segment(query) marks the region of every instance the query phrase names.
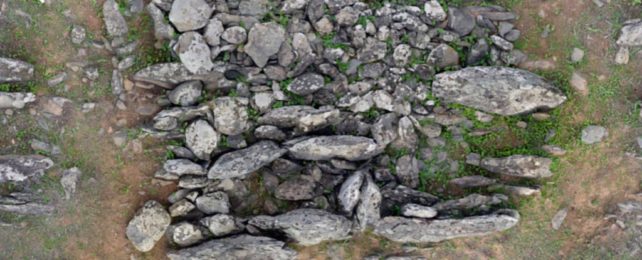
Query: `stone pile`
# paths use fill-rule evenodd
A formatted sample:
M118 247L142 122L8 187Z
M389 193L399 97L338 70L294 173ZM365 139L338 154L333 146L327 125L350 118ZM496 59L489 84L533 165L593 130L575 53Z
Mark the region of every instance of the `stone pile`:
M512 45L521 33L511 23L517 16L498 6L447 8L435 0L418 2L418 6L387 4L375 7L355 0L218 1L196 0L154 0L146 8L154 21L156 38L170 41L171 49L180 62L153 65L134 74L132 80L155 85L168 93L158 101L165 109L158 113L145 131L155 136L183 140L184 147L171 147L174 158L168 159L156 174L157 178L178 182L179 189L167 199L172 205L167 209L157 202L149 200L127 226L127 236L139 251L149 251L164 234L178 250L168 253L169 259L244 259L258 256L271 259L291 259L298 255L283 242L311 245L325 241L349 239L352 235L371 228L378 235L397 242L429 243L461 237L484 235L512 228L520 220L516 210L502 209L508 198L502 194L471 194L460 199L443 200L424 191L428 186L421 174L458 170L460 163L433 149L444 145L443 130L458 133L471 122L455 109L448 109L439 103L455 103L476 109L481 118L491 117L488 113L509 116L555 108L567 100L562 92L535 74L510 67L524 61L527 57ZM537 179L551 177L550 159L533 156L515 155L504 158L485 158L471 153L465 162L510 178ZM463 188L481 188L497 184L498 180L480 176L468 176L451 182ZM505 185L507 192L527 195L537 193L534 189ZM261 207L247 210L248 203L259 200ZM262 192L248 188L257 178Z

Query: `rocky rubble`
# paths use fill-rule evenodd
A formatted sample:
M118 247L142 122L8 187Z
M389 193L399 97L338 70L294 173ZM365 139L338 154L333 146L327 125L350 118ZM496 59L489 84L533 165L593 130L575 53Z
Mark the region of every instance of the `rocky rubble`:
M157 136L182 140L186 147L172 147L173 156L155 175L160 179L177 181L179 189L167 199L172 205L167 209L156 202L148 202L128 225L128 236L139 250L148 252L164 231L177 250L168 254L169 259L294 259L297 253L285 246L285 242L312 245L331 240L344 240L367 229L392 241L422 243L437 242L460 237L485 235L509 229L519 222L519 214L513 210L501 209L508 199L504 194L474 194L445 201L429 193L424 175L458 171L461 164L436 148L445 146L444 132L460 133L472 123L457 109L446 107L444 103L454 103L479 110L476 114L492 118L488 113L509 116L556 108L567 99L561 91L535 74L510 67L524 62L527 56L513 47L521 32L510 23L517 17L500 6L443 7L437 0L419 1L417 7L389 4L374 8L363 2L327 0L282 1L271 5L266 1L158 1L149 4L147 9L152 15L158 40L169 40L172 52L181 62L154 65L135 73L132 80L154 85L168 93L158 101L165 106L146 130ZM506 158L483 158L479 155L470 155L465 162L487 171L524 180L551 177L551 159L517 154ZM502 181L479 176L455 181L451 184L464 189L503 185ZM175 40L167 35L176 31L181 35ZM506 185L516 191L522 187Z

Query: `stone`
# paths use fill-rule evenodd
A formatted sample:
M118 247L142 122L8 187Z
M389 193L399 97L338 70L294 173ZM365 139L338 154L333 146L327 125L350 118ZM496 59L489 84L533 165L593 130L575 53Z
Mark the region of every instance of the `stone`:
M3 83L20 82L32 80L34 76L34 66L30 64L23 61L7 58L0 57L0 84Z
M205 120L197 120L190 124L187 128L185 132L185 141L186 145L194 154L197 158L204 160L209 161L212 153L217 147L221 137L219 133L215 131L213 127Z
M576 72L573 72L570 82L571 87L575 90L575 92L582 96L588 96L589 93L588 84L587 80L580 74Z
M584 57L585 53L582 49L576 48L573 49L570 59L572 63L578 63L582 61Z
M453 66L457 66L459 63L459 56L456 50L446 44L441 44L431 51L427 59L427 63L435 66L439 68L444 68Z
M168 89L172 89L179 84L187 81L200 80L207 82L215 82L222 77L222 73L212 72L205 75L201 74L195 74L189 71L186 66L181 63L160 63L145 68L135 73L132 79L140 82L153 84Z
M365 177L363 172L359 171L356 171L348 177L342 184L338 195L337 196L339 203L341 211L349 216L351 216L355 207L359 201L361 188L363 182Z
M358 22L359 14L354 8L350 7L344 7L344 8L340 10L338 14L336 16L336 20L338 24L342 26L349 27L354 25Z
M62 83L66 80L68 76L66 72L62 72L57 74L46 82L49 87L54 87Z
M434 243L456 238L467 237L481 236L503 231L511 228L517 224L520 218L519 213L514 210L507 210L499 210L491 214L460 219L450 219L428 220L412 218L394 217L386 217L379 221L375 228L374 233L396 242L401 243Z
M175 47L178 55L181 61L189 72L196 74L204 74L212 70L214 66L210 57L211 51L204 38L202 35L196 32L188 32L181 34Z
M241 0L239 4L239 13L242 15L251 16L255 16L261 18L269 12L270 8L270 2L267 0Z
M373 139L358 136L338 135L332 136L324 136L305 138L301 140L296 139L285 143L291 157L296 159L318 161L336 158L354 161L366 160L375 156L382 152L382 148L377 145Z
M509 51L513 50L514 47L512 43L501 37L496 35L492 35L490 38L493 44L499 48L504 51Z
M552 172L549 170L552 163L552 159L535 156L525 155L512 155L512 156L501 158L483 158L479 166L491 172L509 176L534 179L543 178L547 178L552 176Z
M377 185L368 174L366 174L363 186L362 186L359 200L361 202L357 205L354 222L357 230L363 231L370 227L374 227L380 219L381 215L381 210L382 196L379 188Z
M31 194L13 192L8 195L0 195L0 211L24 215L50 215L54 213L55 209L54 205L47 205L32 201Z
M65 199L67 200L71 199L71 196L76 193L77 184L81 177L82 173L77 167L74 167L63 171L62 176L60 181L61 185L62 186L65 193Z
M36 97L33 93L13 92L0 92L0 109L22 109L28 104L36 101Z
M344 240L350 238L351 222L345 217L333 214L324 210L305 208L300 208L275 217L263 216L258 216L250 219L249 224L264 230L279 230L298 243L305 246L314 245L326 241Z
M214 113L214 126L218 132L227 135L235 136L241 134L250 128L249 116L247 106L249 102L248 98L232 97L222 97L214 99L213 115Z
M420 185L419 175L420 169L418 160L414 156L408 155L404 155L397 160L396 165L396 175L400 183L405 186L412 188L416 188Z
M213 179L242 178L279 158L287 152L287 150L281 148L275 143L271 141L261 141L247 148L227 153L220 157L209 170L208 174L208 178Z
M208 23L206 27L203 35L210 46L218 46L220 43L220 38L224 31L224 28L222 23L219 19L215 18L212 18Z
M315 189L317 185L309 176L297 176L287 180L280 184L276 189L274 194L277 199L285 200L290 201L295 201L310 200L314 198L316 194Z
M70 34L71 39L72 43L76 44L80 44L85 41L86 35L86 31L84 27L77 25L73 25Z
M42 176L46 170L50 169L54 164L52 160L44 156L38 155L0 155L0 183L11 182L18 182L25 181L31 178L38 178Z
M642 20L632 21L625 22L625 25L621 28L621 32L620 36L616 42L618 45L623 46L629 47L642 46Z
M389 186L385 187L381 190L382 198L382 210L389 213L394 209L399 207L399 205L403 205L411 203L422 205L432 205L439 201L437 197L428 193L418 191L402 185L396 185L391 187Z
M174 218L176 217L180 217L185 216L190 212L196 208L194 204L186 199L182 199L175 203L170 206L169 209L170 216Z
M440 22L445 20L447 19L447 15L444 9L439 2L440 1L434 0L429 0L431 1L426 1L424 5L424 11L427 18L434 23Z
M188 222L183 222L170 226L167 230L167 235L170 239L171 242L179 246L184 247L192 245L197 243L205 239L203 232L196 226Z
M475 27L475 20L472 16L465 12L457 8L453 7L448 7L448 27L454 31L461 36L465 36L471 33Z
M364 63L370 63L375 62L381 60L386 57L387 50L387 46L385 42L379 41L373 38L367 38L366 41L365 47L358 50L357 55L358 60Z
M278 128L279 127L268 125L263 125L258 127L257 127L254 132L254 136L259 139L265 139L277 141L284 141L287 137L285 133Z
M164 110L156 114L153 119L154 123L153 125L155 129L161 130L168 131L176 129L178 127L178 123L188 121L198 117L206 115L208 113L209 107L205 105L200 107L176 107Z
M604 140L608 135L608 131L605 127L593 125L589 125L582 130L581 135L581 139L583 143L588 144L595 144L600 142Z
M539 188L534 188L518 186L506 185L501 185L501 189L506 192L506 193L512 197L517 198L528 197L537 196L541 194L541 192Z
M175 33L174 27L169 24L165 19L165 15L161 9L157 5L153 3L149 3L146 8L147 13L149 14L152 20L154 29L154 35L157 40L169 40L174 39Z
M181 106L189 106L197 104L202 94L202 90L203 84L199 81L190 81L183 83L178 86L167 94L168 98L173 104Z
M502 67L468 67L458 71L437 74L432 87L434 96L447 103L457 103L487 112L506 116L523 114L539 109L551 109L560 105L566 100L566 96L558 89L540 77L532 73L518 69Z
M120 12L118 4L113 0L106 0L103 5L103 18L108 35L112 38L127 36L128 30L127 24L124 18Z
M406 217L415 218L423 218L427 219L434 218L438 213L436 210L431 207L416 204L411 203L407 204L406 204L401 207L401 214Z
M205 171L202 166L191 161L187 159L172 159L165 161L163 166L163 170L168 173L179 176L186 175L204 175Z
M179 32L184 32L197 30L206 26L214 10L205 0L181 0L179 1L173 1L169 15L169 20Z
M230 212L230 207L231 207L228 196L225 192L219 192L208 193L198 197L195 203L197 208L202 212L209 215L212 214L217 214L219 213L226 214Z
M479 39L470 49L467 57L466 64L469 65L475 65L479 63L485 59L488 55L490 50L490 46L486 40L484 39Z
M183 249L176 251L171 251L167 253L167 257L171 260L202 259L227 259L232 260L255 259L273 259L294 260L298 256L297 252L285 246L284 242L267 237L253 236L244 234L226 238L211 240L196 246Z
M406 66L412 53L410 45L404 44L400 44L395 47L393 54L393 59L395 63L397 66L402 67Z
M221 36L222 39L231 44L237 45L245 42L247 38L247 32L245 28L238 26L234 26L226 29Z
M258 123L272 125L281 128L295 128L298 133L305 133L321 129L338 122L340 118L340 110L329 107L327 107L316 109L314 107L306 106L287 106L279 108L270 111L258 119Z
M491 179L483 176L477 175L473 175L475 176L466 176L450 180L448 183L457 187L465 189L473 188L477 188L484 187L492 185L496 183L496 179Z
M245 46L245 51L252 59L257 66L263 68L266 64L270 57L278 53L282 44L285 39L285 30L279 25L273 22L263 23L256 24L250 29L248 37L248 42Z
M568 208L564 208L560 210L559 210L553 217L551 221L552 228L555 230L557 230L560 228L568 213Z
M471 211L480 212L487 211L491 206L500 204L507 201L508 199L505 195L501 194L495 194L491 196L482 195L473 193L465 197L441 202L432 205L432 208L436 210L441 214L449 214L454 212L456 214L462 211Z
M209 229L213 236L218 237L225 236L231 234L236 233L242 230L242 227L239 226L235 217L230 215L224 214L218 214L213 216L202 218L200 222Z
M287 88L287 90L295 94L304 96L311 94L324 87L324 79L321 75L314 73L306 73L294 79Z
M616 54L615 61L616 64L623 65L628 64L630 57L629 48L627 47L620 47L617 52Z
M171 218L169 214L160 203L151 200L146 202L142 208L138 210L134 217L129 222L126 229L126 236L132 243L137 250L143 252L150 252L156 243L163 235L171 222Z
M562 148L554 145L543 145L542 148L544 151L553 156L560 157L565 155L567 151Z

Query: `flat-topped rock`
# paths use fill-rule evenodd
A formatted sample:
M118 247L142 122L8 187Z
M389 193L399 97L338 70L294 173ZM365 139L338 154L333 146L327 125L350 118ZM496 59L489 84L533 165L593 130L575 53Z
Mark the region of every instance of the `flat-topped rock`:
M186 66L181 63L159 63L145 68L135 73L132 78L133 80L156 85L168 89L172 89L179 84L187 81L198 80L206 82L216 82L217 80L222 78L222 73L214 71L206 74L193 74Z
M226 238L213 240L208 241L197 246L187 248L167 253L167 257L171 260L208 259L224 259L235 260L258 259L268 259L291 260L296 259L298 253L290 248L286 247L284 242L269 237L253 236L244 234Z
M24 181L32 177L39 177L43 175L45 171L52 167L54 164L52 160L44 156L38 155L0 155L0 183L9 182L15 182Z
M243 177L253 172L270 163L285 154L287 150L281 148L275 143L271 141L261 141L247 148L227 153L218 158L218 159L209 170L208 175L208 179L222 179Z
M339 121L340 119L340 110L329 107L325 107L317 109L310 106L287 106L271 110L258 119L258 123L263 124L272 125L281 128L295 128L300 133L305 133L323 128Z
M523 155L514 155L503 158L483 158L481 161L479 166L491 172L509 176L527 178L546 178L552 176L552 172L549 170L552 163L552 159L535 156Z
M34 75L34 66L26 62L18 60L7 58L0 57L0 83L17 82L32 80Z
M285 143L289 152L290 156L297 159L317 161L322 160L327 160L335 158L345 159L351 161L365 160L373 157L382 152L382 148L377 145L373 139L358 136L337 135L333 136L324 136L296 139Z
M638 20L636 21L630 21L625 23L625 24L621 29L621 33L616 43L621 46L627 46L631 47L636 46L642 46L642 20Z
M143 207L139 210L129 223L126 230L126 236L132 243L136 249L142 252L147 252L151 250L159 239L164 235L166 230L170 224L171 218L169 214L161 204L152 200L146 202Z

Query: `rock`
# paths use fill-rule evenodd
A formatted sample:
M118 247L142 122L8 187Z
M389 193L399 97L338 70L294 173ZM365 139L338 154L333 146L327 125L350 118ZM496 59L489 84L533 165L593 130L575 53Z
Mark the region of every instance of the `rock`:
M402 67L406 66L412 53L410 45L405 44L401 44L397 46L396 46L393 53L393 59L396 65L400 67Z
M127 225L126 234L127 238L131 241L136 249L142 252L146 252L151 251L155 244L163 235L171 222L171 218L169 214L160 203L152 200L146 202L142 208L137 211L137 212Z
M168 131L176 129L178 127L178 123L188 121L200 116L204 116L208 113L209 107L205 105L200 107L176 107L164 110L156 114L153 119L154 123L154 128L161 130Z
M170 251L166 256L171 260L204 259L226 259L233 260L256 259L273 259L294 260L298 256L297 252L285 246L285 243L268 237L253 236L244 234L221 239L211 240L197 246L183 249L176 251Z
M245 42L247 38L247 30L242 27L238 26L234 26L226 29L221 36L221 38L231 44L235 44L236 45L241 44Z
M173 104L181 106L189 106L197 104L201 96L202 92L202 83L199 81L188 81L178 86L173 90L168 93L168 98Z
M181 61L190 72L196 74L204 74L212 70L214 66L210 58L211 54L210 49L202 35L196 32L186 32L179 37L178 42L175 47L178 55Z
M589 92L588 86L588 82L587 81L583 76L576 72L573 72L570 82L571 87L580 95L583 96L588 96Z
M419 177L419 173L420 169L418 160L414 156L408 155L404 155L397 160L396 167L396 175L400 183L405 186L412 188L416 188L420 185Z
M460 188L468 189L469 188L477 188L484 187L492 185L496 183L496 180L485 177L483 176L475 175L473 176L466 176L458 178L453 179L449 181L449 184L456 186Z
M431 207L415 204L409 203L411 204L406 204L401 207L401 214L406 217L417 218L424 218L428 219L433 218L437 215L437 211Z
M249 121L249 117L247 109L249 102L248 98L232 97L222 97L214 99L214 105L213 109L214 117L214 126L218 132L232 136L241 134L250 128Z
M570 58L572 63L578 63L582 61L584 57L585 54L583 50L578 48L574 48L573 50Z
M222 73L211 72L206 75L202 75L194 74L187 69L182 63L159 63L161 64L156 64L143 69L134 74L133 80L156 85L168 89L172 89L177 85L186 81L199 80L207 82L215 82L222 77Z
M218 143L221 138L220 134L214 130L208 122L204 120L197 120L190 124L187 128L185 132L185 141L186 145L194 154L194 155L200 159L208 161L210 160L211 153L218 147Z
M34 66L28 63L18 60L7 58L0 57L0 84L2 83L19 82L32 80L34 75Z
M33 93L13 92L0 92L0 109L21 109L25 107L29 103L36 101L36 97Z
M227 193L221 192L214 192L212 193L208 193L198 197L196 200L196 207L202 212L209 215L212 214L217 214L219 213L226 214L230 212L230 207L231 207Z
M0 183L11 182L18 182L25 181L30 178L37 178L43 175L45 171L52 167L54 164L52 160L46 157L39 155L0 155Z
M285 154L288 150L280 148L276 143L270 141L261 141L247 148L225 154L219 158L209 170L208 174L208 178L213 179L242 178L268 164Z
M324 79L321 75L314 73L306 73L294 79L291 83L287 88L287 90L295 94L304 96L311 94L324 87Z
M277 141L284 141L286 138L286 134L277 127L276 126L266 125L262 125L264 126L260 126L255 129L254 136L258 139L267 139Z
M553 217L551 221L552 227L554 230L558 230L561 226L566 217L568 212L568 208L564 208L560 210L553 216Z
M378 61L383 59L386 55L387 51L387 47L386 43L377 40L373 38L367 38L366 41L365 47L358 50L357 55L358 60L364 63L370 63Z
M539 188L534 188L517 186L505 185L501 185L501 190L505 191L506 193L512 197L518 198L525 197L530 197L540 195L541 193Z
M219 19L215 18L212 18L208 23L206 27L204 32L204 36L207 42L210 46L218 46L220 43L220 38L224 31L224 28L222 23Z
M340 110L329 107L327 107L316 109L314 107L306 106L287 106L279 108L270 111L258 119L258 124L266 124L276 126L280 128L295 128L297 133L305 133L321 129L338 122L340 118Z
M17 193L15 192L8 195L0 195L0 211L24 215L50 215L54 213L55 207L51 205L47 205L32 201L31 194L21 193Z
M280 184L277 188L274 194L277 199L292 201L310 200L314 198L316 194L315 189L317 185L309 176L296 176Z
M361 188L363 182L365 177L363 172L359 171L356 171L342 183L339 193L337 197L342 212L351 217L353 210L359 201Z
M400 205L404 205L410 203L422 205L432 205L439 201L438 198L430 194L412 189L402 185L398 185L390 187L384 187L381 192L383 199L382 210L389 212L394 208L398 208Z
M212 216L203 218L200 222L209 229L213 236L218 237L225 236L231 234L236 233L242 230L242 227L239 226L235 217L225 214L219 214Z
M164 163L163 168L165 172L179 176L186 175L204 175L205 171L202 166L195 163L189 160L185 159L171 159L173 160L168 160Z
M190 223L186 222L182 222L171 226L167 229L167 234L171 242L179 246L184 247L192 245L197 243L205 239L203 232L196 226Z
M491 206L499 204L508 200L506 196L502 194L494 194L493 196L489 196L481 195L473 193L465 197L457 199L440 202L433 205L432 204L432 208L436 210L441 214L454 213L456 214L462 211L487 211Z
M255 16L261 18L267 14L269 12L270 8L270 2L267 0L241 0L239 4L239 13L242 15L251 16Z
M47 81L47 85L50 87L54 87L62 83L66 80L68 76L66 72L62 72L60 73L59 73L55 76Z
M620 47L617 52L616 54L615 61L616 64L623 65L628 64L630 57L629 48L627 47Z
M508 116L526 113L539 109L552 109L562 104L567 99L561 91L538 76L532 73L518 69L502 67L468 67L458 71L441 73L437 75L432 87L435 96L448 103L457 103L487 112Z
M76 191L77 184L81 177L82 173L77 167L74 167L63 171L62 176L60 181L61 185L62 186L65 193L65 199L69 200L71 197Z
M501 37L496 35L492 35L490 39L491 39L492 43L500 49L504 51L509 51L513 50L514 47L512 43Z
M175 26L177 30L181 32L193 31L204 27L208 22L214 10L214 9L209 6L205 0L181 0L179 1L173 1L171 9L169 13L169 21Z
M380 220L381 214L381 210L382 196L378 186L371 178L367 173L366 177L360 193L359 204L357 205L355 217L355 223L356 229L362 231L369 227L373 227Z
M396 242L401 243L433 243L456 238L465 237L481 236L503 231L509 229L517 224L520 217L516 210L500 210L488 215L469 217L461 219L451 219L429 220L398 217L387 217L382 219L375 228L374 233Z
M174 27L166 22L165 15L161 9L153 3L147 4L146 11L150 16L152 20L154 28L154 35L157 40L169 40L174 39L175 33Z
M467 65L475 65L479 63L487 57L489 53L490 49L490 47L488 43L485 39L480 39L470 48L466 62Z
M324 210L304 208L300 208L275 217L263 216L258 216L250 219L249 224L265 230L278 230L284 233L290 238L294 240L299 244L306 246L313 245L326 241L332 241L348 239L351 228L351 222L346 218L342 216L332 214Z
M566 154L566 150L560 147L552 145L546 145L542 146L542 150L543 150L553 156L557 156L558 157L563 156Z
M608 131L605 127L593 125L589 125L582 130L581 137L582 142L586 144L593 144L598 143L605 139L608 135Z
M426 1L424 5L424 9L426 17L435 24L442 21L446 20L447 16L447 15L445 11L441 5L437 0L429 0L431 1Z
M196 208L194 204L186 199L182 199L175 203L170 206L169 209L170 216L174 218L179 217L186 216L190 212Z
M621 46L631 47L640 46L642 45L642 20L634 20L632 21L625 22L625 25L621 29L621 33L616 43Z
M103 18L108 35L113 38L126 36L128 32L127 24L124 18L120 12L118 4L113 0L106 0L103 5Z
M258 67L264 67L271 56L277 54L285 38L285 30L279 25L273 22L256 24L250 30L248 37L248 42L245 47L245 51L253 60Z
M427 63L435 66L439 68L444 68L459 65L459 56L456 50L446 44L441 44L431 51L427 59Z
M448 27L454 31L461 36L465 36L471 33L475 27L475 20L472 16L465 12L457 8L453 7L448 7Z
M77 25L73 25L70 34L71 39L72 43L76 44L80 44L85 40L86 36L86 31L84 27Z
M353 161L365 160L373 157L382 152L382 149L370 138L356 136L338 135L333 136L323 136L292 140L285 143L289 152L290 156L296 159L317 161L322 160L327 160L337 158Z
M514 155L503 158L484 158L481 160L480 167L494 173L510 176L535 179L542 178L547 178L552 176L550 169L552 161L551 159L541 157L525 155Z

